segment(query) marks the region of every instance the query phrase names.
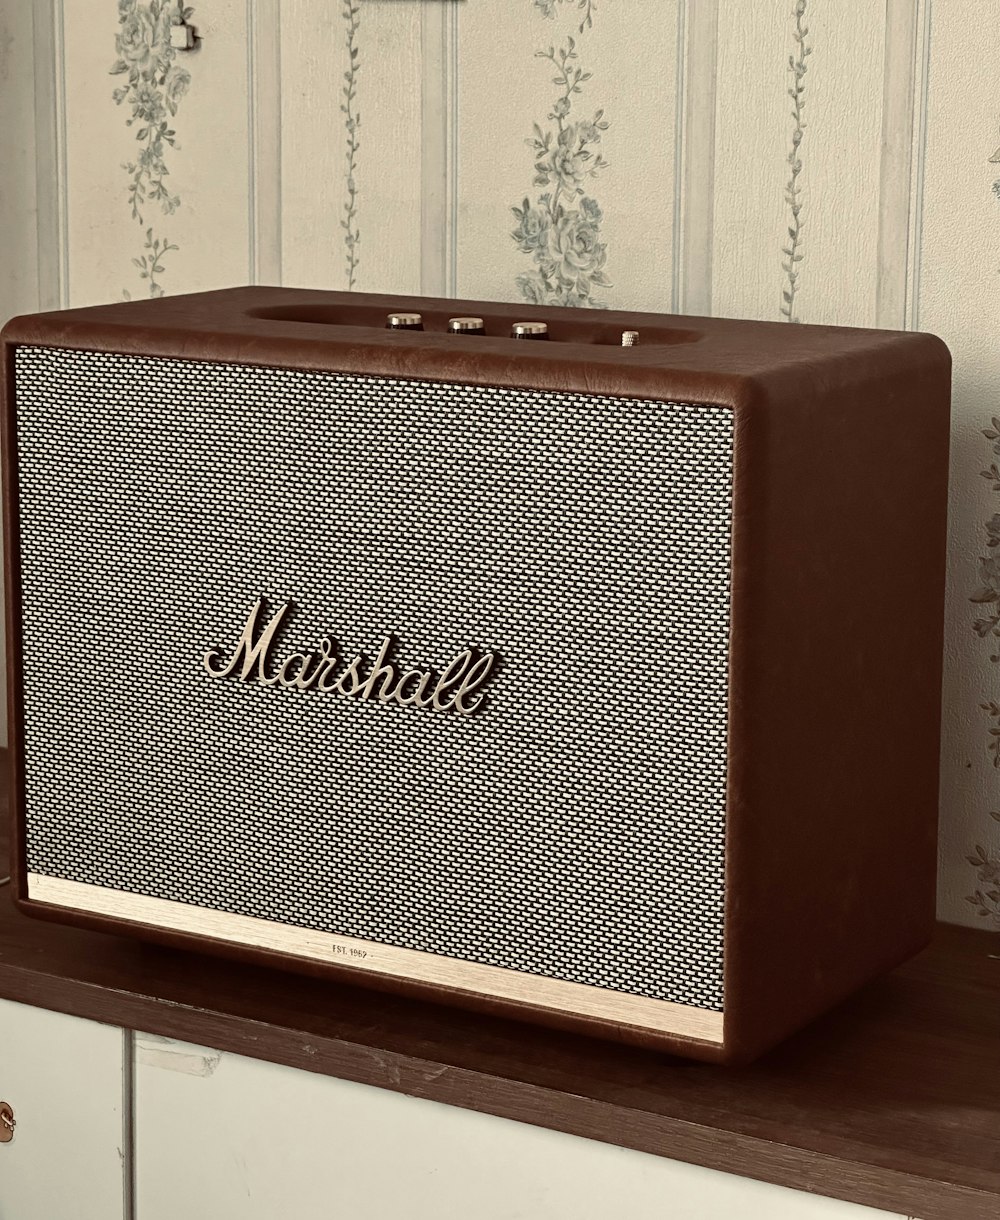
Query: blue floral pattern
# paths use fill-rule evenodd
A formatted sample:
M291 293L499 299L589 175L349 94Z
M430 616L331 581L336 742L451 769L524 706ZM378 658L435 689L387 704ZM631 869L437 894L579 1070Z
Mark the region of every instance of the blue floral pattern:
M528 197L512 208L518 226L510 233L518 249L532 259L535 268L516 277L516 285L523 299L533 304L554 304L578 307L603 305L593 290L612 286L604 270L607 259L606 243L601 240L602 209L587 187L608 165L597 148L609 124L600 108L588 119L574 116L574 100L593 75L579 67L575 39L569 35L564 46L535 52L537 57L550 61L557 71L552 81L560 91L547 118L552 126L544 128L535 122L533 135L526 141L534 155L534 185L546 189L533 201ZM534 0L544 16L553 16L556 0Z
M802 189L798 182L802 169L801 147L805 132L804 122L806 59L813 52L806 42L808 30L804 23L808 0L797 0L794 11L795 25L793 36L797 53L789 56L789 70L792 75L792 84L786 89L793 104L793 127L790 151L787 158L790 174L785 190L785 201L789 208L791 219L788 228L788 243L781 248L786 260L782 264L785 280L780 311L787 321L796 323L795 302L799 277L798 265L804 258L802 251Z
M990 662L1000 663L1000 513L994 513L985 524L986 538L985 553L979 557L979 587L970 599L982 611L973 624L974 632L982 639L990 641ZM977 889L965 899L982 918L990 918L1000 925L1000 856L977 843L973 852L966 858L976 871ZM984 430L984 436L991 442L994 459L980 474L990 482L993 493L1000 492L1000 416L991 419L991 427ZM987 700L979 705L990 721L987 749L995 768L1000 769L1000 705L994 700ZM992 811L989 816L1000 823L1000 811Z
M535 7L539 10L544 17L551 18L555 16L556 9L559 4L567 2L575 2L579 11L583 13L578 30L582 34L586 28L591 28L593 24L593 14L596 8L595 0L534 0Z
M346 267L347 288L352 291L355 286L360 255L360 232L357 220L357 191L356 173L361 117L356 107L357 95L357 79L360 66L357 36L360 24L360 0L342 0L342 14L347 28L346 39L348 58L348 67L344 74L345 84L342 89L341 111L343 115L347 141L347 166L345 215L340 224L345 231Z
M132 112L125 125L136 126L135 137L141 147L136 159L122 165L129 176L128 198L132 217L145 231L144 254L132 259L141 279L148 281L149 295L155 298L164 294L158 277L164 273L163 257L179 247L155 236L153 228L145 224L144 214L149 205L157 207L166 215L172 215L180 205L180 197L169 190L164 180L169 173L165 159L166 146L176 148L175 132L169 125L191 83L190 72L175 63L176 52L170 41L171 26L188 20L194 9L180 8L163 0L118 0L119 31L115 38L116 59L109 72L127 77L127 82L115 88L111 96L117 105L128 104Z

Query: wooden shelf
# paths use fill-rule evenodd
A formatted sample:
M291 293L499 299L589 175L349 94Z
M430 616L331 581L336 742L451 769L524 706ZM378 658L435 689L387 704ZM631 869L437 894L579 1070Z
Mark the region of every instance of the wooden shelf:
M0 997L494 1114L778 1184L932 1220L996 1220L1000 1213L1000 956L1000 935L942 925L932 948L749 1068L729 1069L697 1064L362 990L27 919L12 909L7 888L0 890Z

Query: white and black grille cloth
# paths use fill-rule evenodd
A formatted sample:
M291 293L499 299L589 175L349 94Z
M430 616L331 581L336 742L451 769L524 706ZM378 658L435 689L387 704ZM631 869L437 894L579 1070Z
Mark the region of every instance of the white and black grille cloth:
M22 576L28 868L45 874L720 1011L721 1007L733 416L722 408L25 347L15 356ZM502 660L483 709L472 718L209 677L201 660L210 647L230 653L258 596L291 603L274 656L315 648L330 633L345 657L375 654L384 635L396 637L395 658L439 671L462 649L496 650Z

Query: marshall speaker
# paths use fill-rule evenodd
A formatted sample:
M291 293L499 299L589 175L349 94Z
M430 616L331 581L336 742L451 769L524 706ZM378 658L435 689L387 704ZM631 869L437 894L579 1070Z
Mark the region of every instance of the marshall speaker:
M4 330L6 550L16 901L26 913L233 955L715 1060L747 1060L925 944L933 924L949 400L949 353L930 335L253 288L21 317Z

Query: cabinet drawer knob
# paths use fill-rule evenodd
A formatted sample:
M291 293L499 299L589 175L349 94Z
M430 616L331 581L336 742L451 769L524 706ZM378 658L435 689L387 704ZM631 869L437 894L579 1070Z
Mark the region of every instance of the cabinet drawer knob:
M0 1102L0 1143L8 1143L13 1139L16 1123L13 1110L9 1104L5 1102Z

